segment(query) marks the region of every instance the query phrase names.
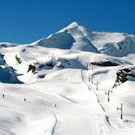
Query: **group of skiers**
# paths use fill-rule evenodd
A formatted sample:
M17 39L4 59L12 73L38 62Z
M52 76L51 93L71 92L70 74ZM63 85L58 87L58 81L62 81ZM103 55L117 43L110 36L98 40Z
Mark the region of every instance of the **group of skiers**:
M3 94L2 97L5 98L5 94ZM26 102L26 98L24 98L25 103Z

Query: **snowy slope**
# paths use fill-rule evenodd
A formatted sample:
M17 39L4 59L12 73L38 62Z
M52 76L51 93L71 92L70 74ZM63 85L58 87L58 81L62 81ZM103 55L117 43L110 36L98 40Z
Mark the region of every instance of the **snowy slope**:
M118 57L126 56L131 53L134 53L135 51L135 36L122 33L115 33L103 32L91 31L91 30L79 25L75 22L73 22L73 23L56 33L51 35L46 38L39 40L31 44L35 45L39 45L51 48L70 49L75 49L83 51L96 52Z
M135 36L127 34L119 33L99 32L88 29L74 22L73 23L54 34L30 44L20 45L12 43L0 43L0 113L0 135L135 135L135 117L134 102L135 96L134 92L135 80ZM120 111L121 104L123 105L122 120L120 116Z
M39 45L51 48L68 49L75 49L83 51L97 52L97 49L96 48L87 37L87 35L86 37L81 29L81 25L80 27L76 22L74 22L71 24L66 28L65 28L62 30L44 39L42 39L31 44L35 45Z

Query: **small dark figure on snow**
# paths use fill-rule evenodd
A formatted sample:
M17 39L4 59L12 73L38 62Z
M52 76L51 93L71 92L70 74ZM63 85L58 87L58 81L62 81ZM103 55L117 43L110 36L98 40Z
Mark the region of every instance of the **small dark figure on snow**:
M24 98L25 103L26 102L26 98Z
M5 97L4 93L3 95L3 99Z

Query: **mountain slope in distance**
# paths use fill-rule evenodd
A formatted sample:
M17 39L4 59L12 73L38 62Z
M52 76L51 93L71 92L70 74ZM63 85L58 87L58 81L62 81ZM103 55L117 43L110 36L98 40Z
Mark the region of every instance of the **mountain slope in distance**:
M83 51L99 53L107 54L108 55L118 57L122 57L135 52L135 36L130 34L119 33L101 32L93 31L89 29L82 26L75 22L73 22L68 26L58 32L47 37L48 38L41 39L31 44L34 45L38 45L50 48L69 49L73 49Z

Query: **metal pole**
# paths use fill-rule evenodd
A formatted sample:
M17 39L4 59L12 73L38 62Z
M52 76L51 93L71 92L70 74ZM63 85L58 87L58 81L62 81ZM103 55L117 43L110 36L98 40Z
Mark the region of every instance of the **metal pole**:
M121 102L121 114L120 118L123 119L123 104Z
M110 102L110 90L108 90L108 102Z
M99 88L99 83L101 83L97 81L96 86L96 90L100 89Z
M110 101L110 91L109 89L107 93L104 94L107 95L107 99L109 103Z
M93 85L93 75L91 75L91 81Z
M120 107L117 107L117 111L121 110L120 111L120 118L122 121L123 117L123 105L122 102Z

